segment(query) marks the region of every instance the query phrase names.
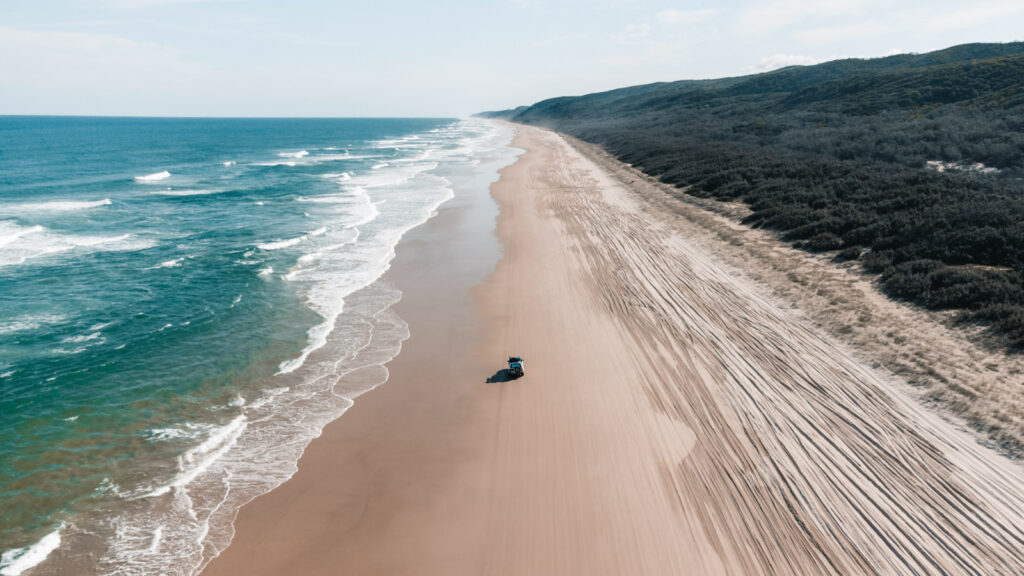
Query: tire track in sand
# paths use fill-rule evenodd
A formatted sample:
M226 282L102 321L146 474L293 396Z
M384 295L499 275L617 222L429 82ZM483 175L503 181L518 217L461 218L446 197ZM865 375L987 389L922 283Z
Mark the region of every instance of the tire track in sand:
M663 483L681 510L700 519L706 536L730 572L738 574L1024 574L1024 475L1020 466L983 447L906 396L882 374L862 364L831 339L791 312L773 305L758 286L725 268L686 238L686 230L676 230L553 133L540 131L536 138L558 159L533 178L544 189L547 206L574 240L581 269L592 277L593 296L637 345L641 384L654 408L691 429L698 440L685 460L667 462Z

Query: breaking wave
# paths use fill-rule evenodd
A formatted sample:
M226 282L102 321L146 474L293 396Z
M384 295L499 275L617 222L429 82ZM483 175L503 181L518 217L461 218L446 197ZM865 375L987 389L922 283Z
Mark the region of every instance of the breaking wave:
M162 181L170 177L171 175L167 170L159 172L141 176L137 176L133 179L138 182L142 182L146 183Z

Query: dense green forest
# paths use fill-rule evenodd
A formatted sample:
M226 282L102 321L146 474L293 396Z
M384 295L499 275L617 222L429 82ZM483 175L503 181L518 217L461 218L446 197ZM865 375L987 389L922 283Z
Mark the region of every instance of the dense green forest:
M965 45L927 54L841 60L813 66L796 66L761 74L725 79L651 84L577 97L556 98L513 110L483 114L551 128L600 145L624 161L693 195L746 202L753 212L745 223L778 231L781 237L807 250L833 253L836 259L859 260L867 271L880 274L880 285L891 296L937 310L957 310L962 321L986 324L1010 349L1024 349L1024 43Z

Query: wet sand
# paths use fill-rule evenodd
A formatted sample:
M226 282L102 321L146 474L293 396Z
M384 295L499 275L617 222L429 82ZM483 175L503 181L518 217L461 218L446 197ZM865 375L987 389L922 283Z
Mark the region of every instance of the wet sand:
M528 151L491 189L501 209L497 230L505 254L483 284L460 261L484 262L489 253L465 247L488 232L466 228L467 208L446 209L402 243L388 279L406 293L397 310L413 333L391 368L390 382L366 394L307 449L294 478L241 510L234 543L203 574L954 574L1016 574L1024 571L1024 468L982 446L972 437L925 408L886 373L873 369L797 311L780 306L771 292L716 257L664 211L551 132L523 127L515 143ZM528 375L519 381L488 383L508 354L524 355Z

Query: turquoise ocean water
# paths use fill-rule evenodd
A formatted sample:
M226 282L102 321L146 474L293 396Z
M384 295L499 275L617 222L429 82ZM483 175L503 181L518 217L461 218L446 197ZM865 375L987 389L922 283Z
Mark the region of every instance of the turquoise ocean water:
M418 119L152 119L0 117L0 553L0 575L20 574L50 555L95 574L193 574L228 544L237 508L289 478L304 447L360 393L387 380L383 364L397 354L409 328L390 309L402 292L380 281L403 234L426 221L454 193L480 193L512 159L509 129L485 122Z

